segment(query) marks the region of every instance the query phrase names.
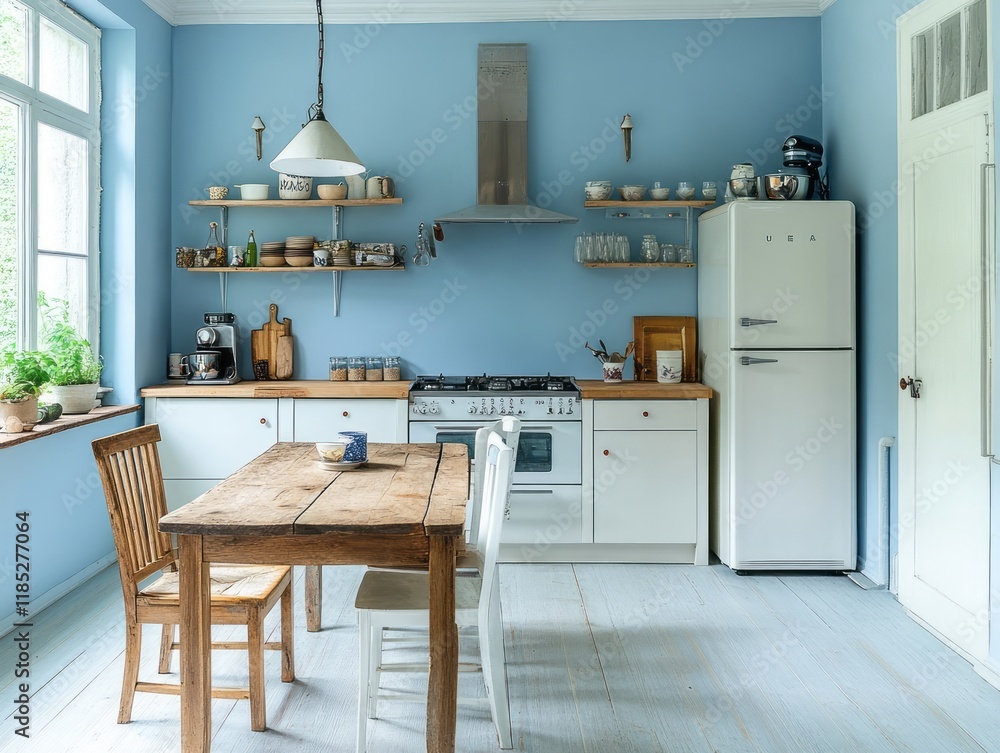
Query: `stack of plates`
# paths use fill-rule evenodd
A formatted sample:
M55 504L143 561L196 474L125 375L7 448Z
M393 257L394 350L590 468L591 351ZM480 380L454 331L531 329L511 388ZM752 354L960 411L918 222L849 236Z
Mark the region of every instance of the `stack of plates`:
M284 259L289 265L298 267L313 266L313 252L315 244L315 238L312 236L292 236L287 238L285 242Z
M285 244L282 240L275 242L265 242L261 244L260 257L260 261L261 265L266 267L281 266L285 265L284 253L285 251Z
M339 241L334 244L332 257L332 266L349 266L354 264L354 260L349 241Z

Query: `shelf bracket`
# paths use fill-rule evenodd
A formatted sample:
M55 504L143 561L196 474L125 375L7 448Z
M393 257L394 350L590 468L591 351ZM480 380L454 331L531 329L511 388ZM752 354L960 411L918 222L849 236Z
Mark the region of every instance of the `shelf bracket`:
M339 317L340 314L342 283L342 271L336 270L332 272L333 276L334 292L334 317Z
M342 239L343 223L343 215L342 213L343 207L339 206L335 206L333 209L333 239L336 240Z

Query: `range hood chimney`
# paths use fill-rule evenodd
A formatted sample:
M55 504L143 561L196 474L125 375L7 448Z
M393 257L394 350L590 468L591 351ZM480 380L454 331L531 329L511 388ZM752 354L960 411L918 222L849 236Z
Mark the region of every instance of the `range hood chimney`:
M477 101L478 129L478 196L476 205L437 217L436 222L444 223L577 223L578 218L553 212L527 203L527 44L480 44L478 49Z

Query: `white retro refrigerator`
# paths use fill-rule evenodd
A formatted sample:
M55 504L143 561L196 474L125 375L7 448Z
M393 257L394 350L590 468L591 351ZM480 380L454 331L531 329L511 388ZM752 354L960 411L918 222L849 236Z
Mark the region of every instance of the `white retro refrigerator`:
M699 354L703 382L716 391L711 403L710 548L734 570L853 570L856 566L855 313L855 211L851 202L817 201L736 201L702 215L699 220Z

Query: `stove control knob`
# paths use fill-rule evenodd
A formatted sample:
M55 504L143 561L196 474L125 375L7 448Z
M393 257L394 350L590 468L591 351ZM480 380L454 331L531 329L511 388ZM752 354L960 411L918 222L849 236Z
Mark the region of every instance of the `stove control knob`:
M469 405L468 409L468 413L471 414L476 414L477 412L477 407L474 405Z
M425 405L419 405L421 406L417 406L416 410L421 414L426 414L427 412L427 406Z
M525 413L526 412L522 409L520 409L517 411L517 415L524 415Z
M507 411L504 405L502 404L501 404L498 412L500 416L501 415L506 415Z
M432 414L437 414L441 411L440 410L438 405L435 404L430 406L429 412Z

